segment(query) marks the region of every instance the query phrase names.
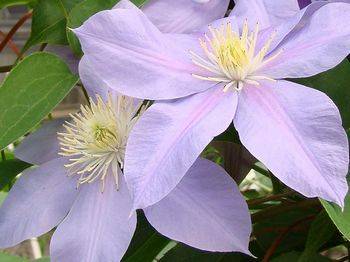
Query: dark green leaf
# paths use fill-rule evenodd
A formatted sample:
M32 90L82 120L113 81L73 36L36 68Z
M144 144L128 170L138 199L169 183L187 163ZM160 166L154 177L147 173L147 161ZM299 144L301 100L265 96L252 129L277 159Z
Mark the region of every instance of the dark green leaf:
M239 253L223 253L207 252L196 249L185 245L180 243L177 244L177 245L165 254L165 256L160 259L160 262L190 262L194 261L207 262L226 262L233 261L237 262L244 261L244 262L255 261L254 259L246 255Z
M7 185L20 173L27 168L31 166L31 165L25 162L15 159L10 159L12 160L8 160L0 162L0 190L1 190Z
M41 52L43 53L36 53L27 57L14 68L7 77L0 88L0 150L23 135L38 124L68 93L79 79L71 73L67 65L55 55Z
M134 235L131 243L126 254L124 256L122 261L135 262L140 261L145 262L149 261L153 261L156 257L171 241L167 238L163 236L158 233L151 227L143 213L140 211L138 214L138 219L136 231Z
M31 35L24 48L23 52L32 46L39 43L60 44L68 44L66 36L66 30L67 18L68 14L73 6L83 0L39 0L37 5L35 7L33 13Z
M307 234L311 219L311 216L316 214L319 212L318 209L309 208L305 209L296 209L281 213L274 216L270 216L270 218L257 223L254 226L254 234L261 248L266 252L276 240L280 237L283 232L287 232L283 237L277 248L274 253L277 255L297 248L304 249L307 238Z
M308 234L305 249L300 257L298 261L301 262L306 262L311 261L313 257L317 255L318 251L323 245L329 241L336 231L336 229L334 225L325 211L322 211L315 219L312 223Z
M350 129L350 109L349 111L350 97L349 87L350 79L350 63L348 60L344 60L343 62L336 67L328 71L318 75L308 78L295 80L299 83L322 91L328 95L335 103L338 107L342 116L343 124L346 129Z
M297 262L301 255L301 252L293 251L291 252L289 252L271 260L271 262ZM322 262L330 262L331 260L325 257L318 254L314 254L310 259L309 262L313 261Z

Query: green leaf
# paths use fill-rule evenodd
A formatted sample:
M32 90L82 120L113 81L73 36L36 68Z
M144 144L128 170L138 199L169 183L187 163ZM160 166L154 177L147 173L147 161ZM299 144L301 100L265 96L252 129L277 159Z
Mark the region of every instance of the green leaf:
M16 256L11 255L3 253L0 253L0 261L3 262L29 262L29 260Z
M282 232L289 230L280 243L276 249L274 253L277 255L296 249L303 249L307 240L307 234L310 222L310 217L314 215L319 213L318 208L313 208L303 209L295 209L272 216L270 218L257 223L254 226L254 233L256 236L257 241L262 249L266 252L280 236ZM298 227L293 227L294 223L298 223Z
M36 260L33 261L36 262L50 262L50 258L48 257L44 257Z
M238 262L242 261L247 262L254 261L256 260L244 254L236 253L223 253L207 252L196 249L180 243L179 243L164 255L160 260L160 262L190 262L194 261L209 262L228 262L233 261Z
M336 204L320 199L320 201L324 208L327 212L329 216L340 232L349 240L350 240L350 192L348 192L345 198L345 203L344 210L343 210ZM348 184L350 184L350 174L347 175Z
M15 159L10 159L12 160L8 160L0 162L0 190L1 190L7 185L20 173L27 168L31 166L31 165L25 162Z
M138 219L136 231L134 235L131 243L126 254L123 257L122 261L133 262L141 261L144 262L148 262L146 261L152 262L156 257L171 241L167 238L161 235L153 229L150 225L142 212L138 212Z
M328 71L318 75L308 78L295 80L299 83L319 90L327 94L335 103L338 107L340 111L343 120L343 124L346 129L350 129L350 109L349 111L350 97L349 87L350 79L350 63L348 60L344 60L343 62L336 67Z
M68 16L67 28L76 28L83 24L84 21L94 14L100 11L112 8L118 1L114 0L85 0L75 5L72 9ZM67 31L67 38L69 43L74 53L80 56L82 55L80 44L77 38L73 32L69 29Z
M73 8L69 14L68 19L67 28L76 28L80 26L90 17L96 13L100 11L110 9L115 6L118 0L85 0L79 3ZM72 31L68 29L67 32L67 38L70 46L75 54L81 56L82 54L81 47L79 41ZM148 0L133 0L131 1L138 6L143 5Z
M4 201L7 196L7 192L1 192L0 190L0 205L1 205L3 201Z
M67 16L71 9L74 5L83 0L39 0L37 5L35 7L33 13L31 35L24 47L22 51L23 53L27 50L32 46L40 43L59 44L68 44L66 36L66 32Z
M271 262L294 262L298 261L299 257L301 256L301 252L293 251L291 251L271 260ZM314 254L310 259L309 262L313 261L322 262L330 262L331 260L323 256L318 254Z
M33 54L27 57L14 68L7 77L0 88L0 150L12 142L16 140L38 124L68 93L75 85L78 80L76 76L71 73L67 65L59 58L52 54L42 52Z
M306 262L311 261L321 247L330 240L335 233L336 229L334 225L325 211L321 211L312 223L309 231L305 247L305 249L297 262Z
M34 4L37 1L35 0L1 0L0 5L0 9L11 6L20 5Z

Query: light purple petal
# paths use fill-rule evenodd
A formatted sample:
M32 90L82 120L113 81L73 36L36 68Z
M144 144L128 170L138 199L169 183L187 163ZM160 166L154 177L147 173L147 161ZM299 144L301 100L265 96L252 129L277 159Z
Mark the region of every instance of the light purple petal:
M211 82L197 79L191 75L193 73L203 75L203 71L193 64L190 57L189 50L202 54L197 36L188 35L170 35L162 34L147 18L139 9L114 9L113 10L103 11L91 17L79 28L74 30L80 40L85 55L98 75L107 83L110 88L128 96L151 100L176 98L185 96L205 90L212 86Z
M50 246L52 261L57 262L66 261L73 262L120 261L128 247L136 227L136 212L129 218L131 210L131 201L123 176L120 176L120 186L118 191L111 173L106 179L105 189L101 194L101 186L99 181L89 184L81 185L77 198L70 212L63 222L58 227L53 236Z
M284 78L295 78L311 76L330 69L340 63L350 52L350 29L348 25L348 18L350 15L350 5L343 3L331 3L323 6L316 11L307 19L298 24L297 29L289 34L277 48L283 51L276 58L261 69L261 73L277 79ZM307 7L315 5L315 3Z
M240 93L237 111L234 121L235 126L239 133L242 142L247 149L279 178L284 183L307 197L320 197L326 200L331 201L343 206L345 196L348 190L346 175L348 170L349 158L348 140L342 125L339 112L335 105L326 95L319 91L287 81L279 81L275 83L264 83L260 87L248 86Z
M3 248L13 246L27 239L39 236L47 232L53 228L65 217L72 205L76 196L76 180L67 177L65 168L64 167L65 159L55 159L36 168L25 171L12 188L0 209L0 247Z
M79 75L82 82L89 96L94 98L97 94L103 98L105 101L108 96L108 92L112 92L112 91L105 82L96 72L92 66L92 64L88 59L86 56L83 56L79 64Z
M225 14L228 8L229 0L213 0L198 2L200 1L188 0L150 0L141 8L153 24L157 26L160 31L168 33L188 33L199 29L217 19L224 17Z
M127 146L125 160L125 172L126 180L133 196L134 208L144 208L157 202L167 195L178 183L192 165L202 151L213 138L215 136L226 130L233 118L236 109L237 101L236 93L230 92L226 93L222 91L222 87L216 87L202 93L183 99L153 104L144 114L136 124L130 135Z
M287 18L294 16L299 10L298 0L259 0L235 0L236 4L234 8L230 14L230 16L235 16L240 22L241 27L243 22L246 18L248 23L253 29L258 21L261 29L267 28L271 26L277 25L284 21Z
M50 120L44 123L41 128L27 136L15 150L15 156L21 160L32 164L39 165L59 157L58 154L60 146L57 137L57 132L62 131L64 122L67 119L57 119L53 120Z
M162 200L154 205L149 207L144 210L146 216L148 220L155 229L162 234L172 239L179 241L196 248L209 251L230 252L237 251L249 254L248 248L251 229L251 223L249 211L247 205L236 184L220 166L206 159L198 159L173 191Z

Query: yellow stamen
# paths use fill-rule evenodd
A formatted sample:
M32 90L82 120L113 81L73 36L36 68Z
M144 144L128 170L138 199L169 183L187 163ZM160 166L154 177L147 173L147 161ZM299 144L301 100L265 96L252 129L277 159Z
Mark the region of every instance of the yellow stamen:
M209 31L212 37L205 35L205 39L200 39L200 45L205 53L206 57L202 57L194 52L190 51L190 53L193 63L209 72L207 77L193 73L193 76L199 79L209 81L226 83L223 90L226 92L232 87L238 91L242 89L244 84L260 85L258 80L274 80L266 76L257 74L257 70L280 54L280 51L273 55L265 59L275 35L273 33L260 50L256 50L259 30L259 25L257 22L254 31L249 32L248 23L246 20L243 25L241 35L233 30L231 23L224 24L218 28L209 27Z
M100 179L103 192L106 175L112 173L118 189L118 170L123 167L124 158L127 139L132 128L145 109L141 102L136 104L134 99L123 96L113 97L109 94L107 102L104 102L100 96L97 96L96 102L90 99L90 107L86 106L81 106L81 112L71 115L73 122L66 122L64 126L66 132L58 133L58 137L61 147L60 155L64 156L69 158L70 163L64 166L69 169L69 175L79 175L78 184L91 183L98 179Z

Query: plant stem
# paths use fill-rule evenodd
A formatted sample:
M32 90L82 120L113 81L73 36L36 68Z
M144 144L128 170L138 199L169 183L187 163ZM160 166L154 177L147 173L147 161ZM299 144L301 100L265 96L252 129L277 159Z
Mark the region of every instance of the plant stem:
M268 171L261 167L255 164L251 166L251 168L259 173L268 177L270 177L270 175L269 171Z
M13 36L16 32L25 22L28 19L32 16L32 11L28 12L20 18L17 22L11 29L0 44L0 52L2 51L7 44L12 38Z
M20 51L16 44L10 39L8 42L8 48L9 46L11 50L18 56L20 55ZM0 30L0 34L2 38L5 38L6 36L6 34L1 31Z
M47 47L47 43L44 43L40 45L39 52L45 51L43 50Z
M5 73L11 71L12 67L12 65L8 65L6 66L0 66L0 73Z
M278 247L281 243L283 239L287 236L287 234L291 231L297 226L302 223L306 222L314 218L315 216L313 215L311 216L309 216L297 221L281 232L279 235L272 244L265 254L264 258L263 258L262 262L266 262L270 261L271 256L272 256Z
M1 150L1 155L2 161L6 161L6 157L5 152L4 150Z
M90 106L90 101L89 96L84 86L82 85L77 84L79 85L77 86L80 86L87 101Z
M292 195L296 194L295 193L294 191L288 191L288 192L275 195L268 196L263 198L260 198L249 200L247 202L249 206L252 205L256 205L261 204L266 202L275 200L279 200L285 197Z
M320 204L318 199L314 199L310 199L293 203L284 203L279 205L266 208L256 213L252 214L252 222L255 223L268 219L282 213L290 211L295 209L302 208L319 207Z

